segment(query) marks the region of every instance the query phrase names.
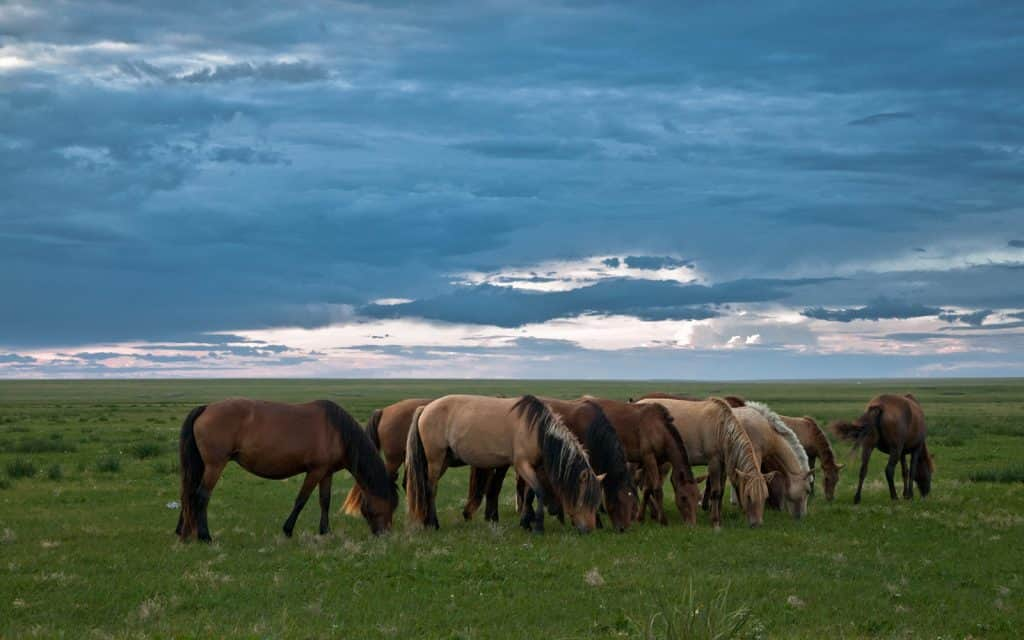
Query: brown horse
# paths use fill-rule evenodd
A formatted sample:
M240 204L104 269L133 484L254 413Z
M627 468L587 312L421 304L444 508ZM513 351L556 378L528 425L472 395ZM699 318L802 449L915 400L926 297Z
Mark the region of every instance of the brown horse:
M397 503L397 491L375 449L356 421L337 404L324 400L303 404L289 404L243 399L231 399L193 409L182 424L180 437L181 499L182 508L176 532L185 541L196 531L200 541L211 541L206 512L212 492L227 463L232 460L251 473L268 479L281 479L304 473L306 477L283 528L285 535L291 536L297 518L314 488L318 486L321 506L320 533L327 534L332 473L347 467L362 488L361 510L374 535L389 530Z
M846 464L837 464L835 454L827 437L816 421L811 416L796 417L780 416L785 424L795 433L806 453L810 467L814 468L818 458L821 458L821 467L824 477L824 491L826 499L830 501L834 499L835 492L839 477L839 472L844 468ZM810 494L814 495L816 483L812 482Z
M902 396L884 394L872 398L863 414L853 422L837 421L831 425L832 432L839 438L853 443L853 449L861 448L862 458L857 490L854 499L855 504L859 503L871 453L876 448L890 456L885 471L892 501L898 499L894 482L895 463L900 463L904 487L903 495L905 499L913 499L913 488L911 479L917 483L922 497L929 495L934 464L926 445L927 428L922 408L916 398L909 394ZM910 466L908 474L906 459L910 455Z
M768 485L775 473L762 474L760 461L747 434L738 423L728 404L720 398L711 398L701 401L692 401L669 398L650 398L637 401L636 405L660 404L667 409L684 441L690 464L707 464L712 526L720 527L723 490L727 477L738 489L738 498L751 527L762 525L765 503L768 497Z
M806 514L813 473L804 450L795 433L782 421L781 417L764 404L748 401L743 407L734 408L733 412L746 432L762 463L762 470L777 472L769 484L770 496L769 503L780 508L785 505L787 511L796 519L800 519Z
M595 473L603 475L602 489L604 497L603 504L616 531L625 531L634 519L638 508L637 492L619 436L600 406L590 400L567 401L545 398L541 398L551 411L560 417L567 428L581 442ZM492 507L495 512L501 485L506 469L483 470L474 468L470 482L470 495L463 512L464 518L469 519L478 507L486 491L488 520L497 520L497 513L491 513ZM523 526L532 524L533 513L532 498L521 478L517 482L517 501L525 511ZM599 517L596 522L599 529L602 525ZM561 514L555 509L555 515Z
M580 443L558 418L537 398L527 395L517 400L465 395L449 395L434 401L414 412L406 445L406 489L410 522L439 528L436 510L436 486L442 474L455 461L482 469L491 469L512 466L536 494L540 508L532 524L535 533L544 531L544 502L549 499L547 486L580 533L587 533L595 527L597 507L601 501L601 477L595 475Z
M384 457L386 470L393 483L397 480L399 468L404 464L406 453L406 441L412 416L416 408L427 405L432 399L406 399L374 411L367 424L365 431L370 440ZM361 488L356 483L351 489L342 507L343 512L349 515L358 515L361 501Z

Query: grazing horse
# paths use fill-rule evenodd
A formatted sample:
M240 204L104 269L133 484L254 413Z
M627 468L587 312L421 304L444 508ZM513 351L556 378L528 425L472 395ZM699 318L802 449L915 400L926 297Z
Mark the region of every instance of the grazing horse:
M321 513L319 533L327 534L332 474L342 468L348 469L362 488L360 508L374 535L389 530L397 503L397 491L373 445L355 420L337 404L324 400L303 404L290 404L244 399L230 399L193 409L183 423L180 436L181 500L182 508L176 532L185 541L196 531L200 541L211 541L207 518L207 509L212 492L227 463L232 460L251 473L268 479L283 479L302 473L307 474L291 512L283 526L284 533L290 538L297 518L314 488L319 486Z
M601 500L601 477L596 476L580 443L558 418L537 398L528 394L517 400L466 395L449 395L434 401L413 413L406 448L406 488L409 521L439 528L436 511L436 486L442 474L454 462L460 462L482 470L513 466L537 496L539 510L532 524L534 532L543 533L545 501L549 499L560 501L562 509L582 534L595 528L597 508ZM549 497L548 486L554 495Z
M813 469L819 457L821 461L821 466L824 476L824 491L827 501L833 501L839 478L839 472L844 468L846 464L837 464L835 455L827 437L821 428L813 418L809 416L798 417L780 416L785 424L795 433L806 453L809 466ZM814 495L816 484L812 475L811 495Z
M778 472L769 484L769 504L780 508L784 505L789 513L796 519L800 519L805 515L814 471L810 468L807 456L795 433L782 421L781 417L764 404L756 402L749 402L732 410L749 437L762 463L762 470Z
M923 411L917 399L909 394L902 396L884 394L872 398L863 414L853 422L837 421L831 425L832 432L839 438L853 443L853 450L861 447L862 457L857 490L854 499L854 504L859 504L871 454L875 448L890 455L885 471L892 501L898 499L894 482L895 465L899 462L904 484L903 498L913 499L913 488L911 479L917 483L922 497L929 495L934 464L926 445L927 428ZM910 456L910 466L908 474L906 456Z
M684 441L690 464L707 464L712 526L720 527L723 489L727 477L738 489L737 494L750 526L754 527L762 525L765 503L768 497L768 483L774 476L774 472L762 473L760 460L747 434L737 421L730 406L721 398L693 401L666 398L650 398L637 400L637 405L659 404L667 409Z
M604 475L602 486L604 497L604 506L615 530L619 532L625 531L635 518L638 508L636 485L629 470L626 454L617 432L600 406L591 400L568 401L546 398L541 398L551 411L560 417L565 425L583 445L595 473ZM520 489L525 489L520 480L517 484L517 493L521 497L528 516L533 513L532 497L528 491L520 495ZM596 526L602 526L599 517Z
M374 411L367 424L365 431L371 442L384 457L386 470L392 482L397 480L399 468L404 464L406 453L406 440L413 413L416 408L427 405L432 399L415 398L402 400L396 403ZM361 491L359 484L355 484L351 489L341 509L348 515L358 515L360 507Z

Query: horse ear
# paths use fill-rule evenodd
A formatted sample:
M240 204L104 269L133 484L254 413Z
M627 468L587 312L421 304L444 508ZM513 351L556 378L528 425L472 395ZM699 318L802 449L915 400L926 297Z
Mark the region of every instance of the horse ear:
M603 484L604 481L607 475L607 473L601 473L603 474L596 475L598 482Z
M765 480L766 483L770 484L778 472L776 471L769 471L771 472L764 473L763 476Z

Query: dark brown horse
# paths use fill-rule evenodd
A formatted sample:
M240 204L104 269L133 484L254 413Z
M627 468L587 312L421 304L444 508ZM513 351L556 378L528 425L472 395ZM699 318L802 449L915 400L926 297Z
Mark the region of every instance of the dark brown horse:
M367 424L365 431L370 440L383 456L387 472L393 483L397 480L399 468L404 464L406 453L406 441L412 416L416 408L427 405L432 399L415 398L403 400L374 411ZM360 512L361 492L359 484L355 484L350 491L342 507L345 514L356 515Z
M635 483L629 471L625 452L616 431L602 410L596 403L587 400L569 401L541 398L544 403L557 415L583 446L594 472L605 477L602 482L603 504L616 531L623 532L635 518L638 507L638 498ZM497 520L497 513L491 514L492 504L495 511L505 469L486 470L474 469L471 476L470 495L463 516L469 519L479 505L485 489L487 493L488 519ZM520 478L517 482L517 494L523 515L520 523L525 527L531 526L534 515L531 495ZM598 517L597 526L602 526ZM554 515L560 515L555 508Z
M212 492L228 462L232 460L251 473L268 479L281 479L304 473L306 477L283 528L285 534L290 537L297 518L314 488L319 486L321 513L319 532L327 534L332 474L342 468L348 469L362 489L360 508L373 533L378 534L389 529L397 502L397 491L373 445L355 420L337 404L324 400L303 404L290 404L244 399L231 399L193 409L182 424L180 437L181 499L182 508L176 532L185 541L196 531L200 541L211 541L207 518L207 509Z
M831 425L832 432L839 438L853 443L854 450L861 448L862 461L854 503L859 504L871 454L875 448L890 455L885 471L892 501L898 499L894 481L895 466L899 461L904 485L903 497L911 500L913 496L912 478L917 484L922 497L929 495L934 463L926 445L927 428L922 408L916 398L909 394L902 396L884 394L874 397L868 404L863 414L853 422L837 421ZM908 455L910 459L909 473L906 460Z

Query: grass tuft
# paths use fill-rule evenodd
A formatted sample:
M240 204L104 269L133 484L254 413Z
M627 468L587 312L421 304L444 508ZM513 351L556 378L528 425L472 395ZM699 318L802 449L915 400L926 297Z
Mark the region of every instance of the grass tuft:
M121 464L120 460L117 456L110 455L99 458L96 467L99 472L106 473L118 473L121 469Z
M970 473L969 478L971 482L994 483L1009 483L1024 482L1024 465L1016 465L999 469L987 469Z
M63 479L64 475L62 467L60 464L54 464L48 468L47 472L47 476L50 480L55 481L59 481Z
M4 477L0 477L0 490L5 490L11 488L12 484L8 478Z
M670 605L661 604L658 611L651 615L647 622L634 636L646 640L698 640L703 639L726 640L759 635L755 629L753 634L744 634L745 629L756 627L749 610L745 607L731 608L728 602L728 587L724 588L705 602L700 599L695 591L691 580L687 588L681 595L682 605Z
M8 463L6 469L8 477L13 479L20 478L30 478L35 476L37 472L37 468L31 460L19 458Z
M13 446L13 451L17 453L54 453L73 452L77 450L75 445L64 442L59 433L55 439L52 435L49 439L38 437L24 439L20 441Z
M158 443L152 442L142 442L132 445L129 450L129 453L136 458L142 460L155 457L163 453L164 447Z

